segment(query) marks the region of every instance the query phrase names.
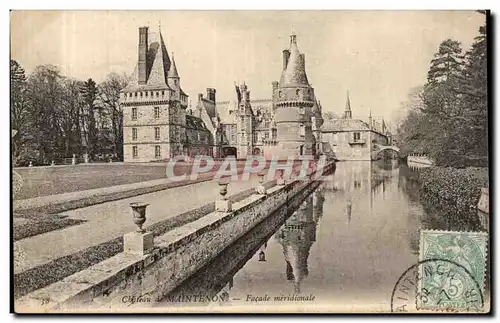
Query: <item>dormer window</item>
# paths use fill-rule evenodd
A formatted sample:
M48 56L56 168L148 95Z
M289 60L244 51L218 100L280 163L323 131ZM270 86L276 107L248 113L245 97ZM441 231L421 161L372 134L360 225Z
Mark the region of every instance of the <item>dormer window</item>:
M300 91L298 88L296 91L296 96L299 96L300 92Z

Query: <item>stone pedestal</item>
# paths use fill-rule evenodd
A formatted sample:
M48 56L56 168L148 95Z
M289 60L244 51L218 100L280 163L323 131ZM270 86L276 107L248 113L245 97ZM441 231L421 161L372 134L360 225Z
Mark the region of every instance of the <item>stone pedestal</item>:
M142 233L138 232L131 232L124 235L124 252L129 253L143 255L148 253L152 250L154 246L154 241L153 243L154 238L152 232L146 232Z
M258 185L255 189L257 194L261 194L265 195L267 192L266 187L263 185Z
M217 200L215 206L216 211L219 212L231 212L232 210L232 204L230 200Z

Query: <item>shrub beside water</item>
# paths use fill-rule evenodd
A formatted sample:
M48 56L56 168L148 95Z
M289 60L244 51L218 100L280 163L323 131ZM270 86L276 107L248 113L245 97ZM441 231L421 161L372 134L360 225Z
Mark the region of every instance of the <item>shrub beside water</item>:
M471 230L476 229L478 223L477 210L477 206L481 193L481 187L488 187L488 168L483 168L471 167L462 169L452 168L433 167L424 169L419 172L418 179L420 186L421 201L439 212L438 216L447 218L445 220L451 225L450 229Z
M487 169L481 168L465 168L465 169L433 167L422 170L419 176L419 181L421 185L421 191L430 199L437 204L449 207L453 206L463 210L468 210L475 209L479 200L481 187L488 187L488 174Z

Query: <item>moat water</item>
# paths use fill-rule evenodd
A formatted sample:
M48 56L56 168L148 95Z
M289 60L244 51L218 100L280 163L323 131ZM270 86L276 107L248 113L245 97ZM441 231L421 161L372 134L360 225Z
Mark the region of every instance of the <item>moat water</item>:
M333 181L320 184L303 202L298 209L290 211L286 217L271 216L227 249L214 260L161 301L157 306L194 306L188 296L203 295L213 300L209 302L198 302L196 306L271 306L290 307L295 310L316 305L327 305L332 309L345 310L347 305L352 311L389 311L392 291L400 275L407 269L418 262L420 229L450 229L450 223L443 223L420 201L417 185L410 179L413 172L406 166L399 166L396 161L383 162L338 162Z

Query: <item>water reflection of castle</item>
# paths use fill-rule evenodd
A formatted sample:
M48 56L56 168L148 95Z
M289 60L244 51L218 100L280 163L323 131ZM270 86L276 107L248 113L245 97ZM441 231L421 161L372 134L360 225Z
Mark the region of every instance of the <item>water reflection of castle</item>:
M381 196L384 200L388 183L398 170L397 165L392 162L388 164L381 162L350 161L337 163L333 181L324 182L324 190L332 190L343 194L337 195L345 198L346 205L345 210L348 222L350 222L352 214L353 204L360 204L368 197L369 208L372 213L374 197Z
M286 276L287 280L293 282L295 292L300 294L300 285L303 279L308 276L308 260L310 249L313 244L316 240L316 231L319 220L323 214L324 195L321 186L318 189L305 199L301 206L291 215L277 232L275 237L282 246L286 265Z

